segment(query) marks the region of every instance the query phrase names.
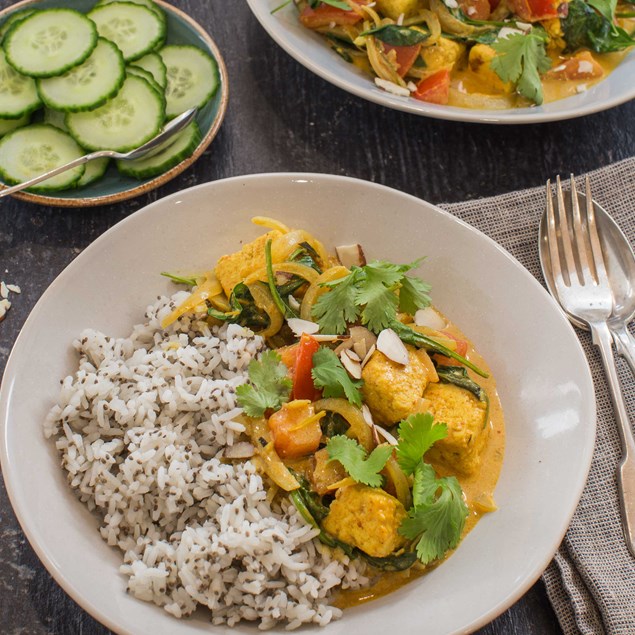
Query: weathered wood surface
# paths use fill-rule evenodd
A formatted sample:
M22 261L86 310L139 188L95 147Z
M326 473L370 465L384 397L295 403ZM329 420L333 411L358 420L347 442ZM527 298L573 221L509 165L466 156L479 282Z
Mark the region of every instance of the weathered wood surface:
M224 54L230 76L230 104L225 123L210 149L191 169L153 193L119 205L81 210L51 209L9 199L0 201L0 278L23 287L5 321L0 324L0 374L4 368L11 346L34 303L59 272L82 250L113 224L154 200L195 184L242 174L287 171L311 171L354 176L391 186L435 203L466 200L538 185L557 173L581 173L635 154L635 102L582 119L536 126L491 126L438 121L392 111L353 97L313 75L277 47L252 16L245 2L177 0L173 4L189 13L212 34ZM72 601L44 569L26 540L11 509L4 486L0 487L0 632L8 634L100 634L109 632ZM479 633L484 634L550 635L561 632L540 581L524 597ZM12 3L0 0L0 9Z

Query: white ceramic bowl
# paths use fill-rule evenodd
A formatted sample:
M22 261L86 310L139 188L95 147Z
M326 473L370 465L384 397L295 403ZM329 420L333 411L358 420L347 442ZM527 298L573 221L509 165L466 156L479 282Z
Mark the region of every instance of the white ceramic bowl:
M386 107L434 118L458 121L501 124L521 124L547 122L574 118L608 109L635 98L635 50L631 52L615 71L604 80L583 93L538 107L522 108L503 110L479 110L431 104L408 97L395 96L377 87L370 76L344 60L328 47L323 37L302 26L298 19L298 12L292 4L272 14L272 10L282 4L281 0L246 0L252 12L271 37L288 53L307 68L327 81L357 96Z
M360 241L369 257L407 263L424 254L428 256L420 274L433 285L433 301L471 337L496 376L507 422L507 450L495 497L501 509L483 518L446 563L394 594L352 610L323 630L326 635L362 632L366 635L382 635L398 624L400 633L443 634L465 632L487 623L519 598L538 578L561 541L586 480L594 442L595 424L594 392L586 360L574 332L548 294L522 266L490 239L447 213L413 197L382 186L343 177L311 174L269 174L234 178L201 185L157 201L119 223L78 256L43 295L24 326L8 362L0 394L1 464L10 498L27 537L52 575L80 605L112 630L135 635L229 633L228 629L211 627L203 614L179 622L157 607L125 594L126 580L117 571L122 556L99 538L97 521L68 490L53 444L43 438L42 421L57 395L60 378L72 371L75 361L70 344L83 328L94 327L111 335L125 336L158 294L175 292L175 286L158 274L163 270L207 270L217 258L262 232L248 221L255 214L271 214L292 226L307 228L329 245ZM241 626L237 631L255 631L255 627Z

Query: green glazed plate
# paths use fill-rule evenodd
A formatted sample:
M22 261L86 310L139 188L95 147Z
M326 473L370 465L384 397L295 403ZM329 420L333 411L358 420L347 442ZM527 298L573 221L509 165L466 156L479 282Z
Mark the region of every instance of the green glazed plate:
M144 194L168 182L194 163L207 148L217 133L224 117L228 101L228 83L226 67L216 44L202 27L186 14L161 0L155 0L156 4L164 11L167 19L168 31L166 44L187 44L197 46L208 52L216 60L219 70L220 86L213 98L197 113L197 122L202 132L202 140L192 155L171 169L157 177L144 180L139 180L120 175L114 165L110 166L104 176L94 183L80 189L73 189L50 196L20 192L12 195L22 200L44 205L66 207L87 207L115 203ZM14 12L30 8L46 8L63 7L76 9L85 13L95 5L95 0L24 0L0 12L0 26Z

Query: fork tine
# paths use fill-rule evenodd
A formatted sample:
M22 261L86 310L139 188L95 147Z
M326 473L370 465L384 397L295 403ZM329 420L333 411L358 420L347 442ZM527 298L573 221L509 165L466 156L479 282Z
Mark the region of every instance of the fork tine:
M579 279L573 254L572 243L572 236L570 231L568 217L566 209L560 176L557 174L556 181L558 216L558 222L560 223L562 244L566 269L569 277L569 284L571 284L571 278L575 275Z
M574 242L580 265L583 284L589 284L594 283L593 274L589 263L587 242L586 237L586 227L584 227L580 210L579 202L574 175L570 175L570 191L572 211L573 228L575 236ZM588 207L586 218L588 225Z
M594 206L591 194L590 180L587 174L585 181L586 191L586 208L587 224L591 246L592 255L597 276L597 280L598 284L608 284L608 276L604 260L604 256L599 236L595 215Z
M558 243L552 191L551 180L549 179L546 184L546 200L547 222L547 242L549 250L549 254L553 279L557 288L564 284L562 273Z

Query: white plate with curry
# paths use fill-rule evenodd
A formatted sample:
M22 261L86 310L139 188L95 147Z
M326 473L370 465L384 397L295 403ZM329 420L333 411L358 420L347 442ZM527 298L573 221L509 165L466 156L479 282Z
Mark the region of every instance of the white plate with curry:
M377 34L374 39L384 39L372 63L348 42L350 25L331 22L321 16L313 18L321 32L312 31L300 22L300 13L293 1L269 0L247 0L252 12L271 37L289 54L308 69L327 81L352 94L388 108L435 118L458 121L499 124L527 124L562 120L584 116L617 106L635 97L635 50L607 42L601 46L620 48L619 52L589 55L590 40L580 34L586 30L584 19L594 23L601 20L583 0L577 0L570 30L582 57L565 70L562 58L547 45L544 54L554 58L546 64L558 75L570 73L579 78L571 81L545 80L541 81L544 101L541 105L534 105L535 99L517 98L514 90L508 89L492 71L486 70L494 53L491 47L496 38L522 38L534 17L510 22L497 21L495 8L487 22L469 22L469 16L459 13L463 8L477 17L484 0L432 0L442 17L443 42L448 48L429 58L425 43L413 66L413 72L404 78L394 77L404 86L399 88L384 78L376 85L376 68L381 68L385 77L392 77L396 71L386 68L387 44L403 44L404 58L398 52L397 69L402 63L412 64L412 59L406 62L413 34L405 32ZM456 59L444 105L422 101L414 97L420 76L440 63L439 70L447 67L448 56L461 47L464 51ZM413 12L418 0L382 0L382 5L396 6L389 18L379 11L378 17L395 23L390 28L401 28L398 23L408 24L408 15L397 15L401 6ZM543 34L542 26L558 23L557 2L515 0L515 4L542 7L549 5L550 21L539 21L537 33ZM468 62L463 41L463 29L481 29ZM425 86L426 99L434 100L439 88L438 82ZM334 7L316 6L317 12L342 11L336 6L346 6L345 2L333 1ZM635 14L625 5L629 16L624 26L631 31L635 26ZM549 41L564 47L561 29L549 26L558 32ZM609 27L607 22L605 36L613 41L625 37L622 32L607 36ZM520 55L523 45L518 43L510 55ZM485 5L498 6L497 0L484 1ZM427 30L429 26L419 20L416 26ZM307 5L307 0L295 0L302 7ZM476 74L471 71L472 66L479 69ZM360 31L358 22L353 33ZM475 43L468 39L468 48ZM380 9L378 1L372 8ZM531 87L524 92L532 95ZM522 73L522 64L516 69Z
M517 261L486 236L447 213L423 201L384 186L345 177L313 174L268 174L233 178L197 186L157 201L119 223L78 256L43 295L24 326L8 362L0 394L1 459L4 479L19 521L42 562L67 593L104 625L118 633L153 634L229 633L231 629L211 626L208 615L198 612L188 619L177 620L156 606L141 601L126 593L126 580L118 571L121 555L104 543L97 530L99 520L80 504L67 485L54 445L43 437L43 422L59 391L59 381L77 365L70 343L87 326L118 337L142 320L145 308L157 295L174 293L173 283L159 275L165 270L207 271L213 262L263 233L249 221L254 215L272 216L292 227L305 228L328 245L362 244L368 258L403 263L426 257L418 274L431 284L434 304L458 326L488 365L493 377L486 386L493 397L492 428L483 459L481 479L472 481L473 488L492 492L498 509L484 515L450 556L426 574L371 602L345 608L343 617L320 630L330 635L358 631L373 635L382 635L397 625L403 633L445 634L469 632L488 623L522 596L540 576L562 540L586 482L595 439L595 403L593 386L585 357L571 326L544 289ZM233 631L255 632L255 627L241 622ZM505 418L497 407L496 389Z

